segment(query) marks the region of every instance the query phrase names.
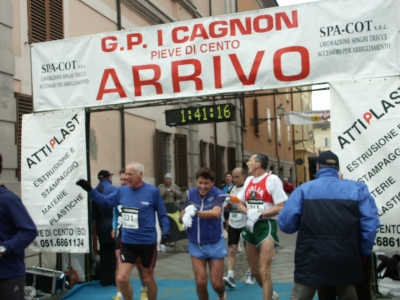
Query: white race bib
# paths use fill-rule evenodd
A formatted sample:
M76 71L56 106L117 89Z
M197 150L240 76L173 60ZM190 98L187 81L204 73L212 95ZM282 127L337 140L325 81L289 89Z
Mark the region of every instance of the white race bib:
M248 209L252 209L256 210L261 213L264 209L264 203L262 199L248 199L247 203L247 207Z
M243 220L244 216L244 214L237 210L231 210L229 214L229 217L231 221L238 222Z
M134 229L138 229L139 225L138 224L138 218L139 210L138 208L128 207L122 207L122 226L123 228Z

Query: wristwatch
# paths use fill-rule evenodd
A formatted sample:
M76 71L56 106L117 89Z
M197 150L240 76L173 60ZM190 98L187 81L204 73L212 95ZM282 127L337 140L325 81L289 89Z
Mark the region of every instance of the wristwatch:
M6 251L6 247L4 246L0 246L0 253L5 253Z

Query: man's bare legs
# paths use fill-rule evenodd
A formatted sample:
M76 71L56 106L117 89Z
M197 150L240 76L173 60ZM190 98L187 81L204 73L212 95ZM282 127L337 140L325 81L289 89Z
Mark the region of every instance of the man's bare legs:
M230 245L229 246L228 263L228 270L235 270L236 258L236 257L238 246L237 244L232 244Z
M142 288L145 288L146 286L144 282L143 275L143 268L144 268L142 264L141 259L140 257L137 257L136 264L137 270L138 268L138 273L142 286Z
M144 283L147 288L147 295L149 300L156 300L157 296L158 289L157 285L155 281L154 274L154 268L146 268L142 266L143 283Z
M196 288L199 300L208 300L209 298L207 287L207 274L206 270L207 266L207 261L196 258L192 256L192 264L196 282ZM221 259L210 262L209 261L211 282L213 288L217 293L220 298L224 297L225 291L225 286L222 279L224 268L224 259Z
M206 262L205 260L201 260L192 256L191 257L192 265L195 277L196 283L196 287L197 293L199 300L208 300L207 281L206 266Z
M133 300L133 291L132 287L130 283L130 277L131 271L135 265L127 263L121 263L119 266L118 276L117 279L118 285L123 296L125 300ZM154 277L154 269L146 268L142 266L143 283L147 288L147 294L149 300L156 300L157 294L158 289Z
M124 300L133 300L133 291L132 287L130 283L130 278L131 270L133 269L134 265L129 263L121 263L119 266L118 276L117 279L118 285L122 294L124 298Z
M251 271L257 282L263 291L263 300L271 300L272 298L273 288L271 276L271 264L274 247L274 241L271 236L263 242L259 248L255 247L255 246L248 243L246 245L246 251L248 258L249 264Z
M116 268L115 279L117 288L117 292L121 292L121 290L118 279L118 273L120 261L119 262L120 256L120 249L118 249L115 251L116 259Z
M224 259L218 259L220 260L215 260L211 262L209 262L211 283L213 288L217 293L219 298L221 299L224 297L225 293L225 286L223 281L222 278L224 270Z

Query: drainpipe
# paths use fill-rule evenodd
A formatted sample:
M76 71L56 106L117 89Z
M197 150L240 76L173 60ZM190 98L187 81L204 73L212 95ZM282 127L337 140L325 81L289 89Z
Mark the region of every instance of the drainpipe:
M278 93L278 90L275 90L274 97L274 106L276 122L275 124L276 138L276 142L275 144L276 148L276 152L278 168L278 172L277 174L279 178L280 176L280 159L278 149L278 129L277 122L280 122L280 119L278 119L276 107L276 93Z
M212 15L212 0L209 0L209 13L211 17Z

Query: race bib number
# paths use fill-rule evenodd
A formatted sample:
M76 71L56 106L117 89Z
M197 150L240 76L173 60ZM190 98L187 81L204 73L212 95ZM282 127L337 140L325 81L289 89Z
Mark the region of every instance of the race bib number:
M249 199L247 203L247 207L248 209L252 209L256 210L261 213L264 209L264 204L262 199Z
M132 229L136 229L139 227L138 223L138 219L139 209L130 207L122 207L122 227L125 228Z
M240 212L241 211L235 210L231 210L230 215L229 213L230 220L235 221L241 221L245 215Z

